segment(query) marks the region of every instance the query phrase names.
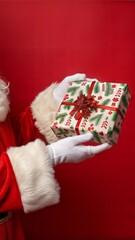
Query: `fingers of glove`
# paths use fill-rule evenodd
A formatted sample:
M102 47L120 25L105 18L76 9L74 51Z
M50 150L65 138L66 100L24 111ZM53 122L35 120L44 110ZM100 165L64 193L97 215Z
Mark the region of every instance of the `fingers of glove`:
M78 161L80 161L84 160L88 158L90 158L97 154L102 152L110 148L110 145L107 143L103 143L105 144L102 144L98 146L92 146L78 145L76 148L76 153L78 153Z
M58 101L61 101L64 97L68 88L69 81L70 82L71 82L79 80L85 80L86 76L87 75L83 74L77 73L77 74L70 76L67 77L62 80L54 90L53 93L54 98Z
M85 133L87 134L79 135L71 137L70 141L74 143L74 145L78 145L84 143L85 143L92 140L93 136L91 133Z
M57 142L52 143L51 145L53 149L54 154L54 156L56 152L56 155L59 154L65 153L70 151L74 149L76 145L77 146L79 147L83 143L90 141L93 137L94 136L90 133L86 133L88 134L74 136L65 138L66 139L62 139Z
M86 146L82 144L83 145L78 145L74 147L74 155L73 162L76 163L81 162L91 157L90 154L90 147Z
M95 155L104 151L110 148L112 146L107 143L103 143L103 144L96 146L90 146L90 155L94 156Z
M87 134L80 135L69 137L62 139L57 142L50 144L54 147L58 149L59 146L61 150L64 151L66 149L73 148L74 146L81 145L83 143L84 143L88 142L92 140L93 136L91 133L85 133Z
M67 82L71 82L75 81L84 80L86 79L86 74L76 73L78 74L75 74L71 76L66 77L65 80Z

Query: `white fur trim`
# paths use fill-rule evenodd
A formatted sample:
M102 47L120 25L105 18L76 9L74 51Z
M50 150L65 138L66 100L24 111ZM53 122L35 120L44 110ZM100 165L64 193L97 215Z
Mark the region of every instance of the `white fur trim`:
M58 140L51 128L51 124L53 123L55 116L59 106L59 105L58 101L57 103L53 96L53 92L54 88L58 85L55 83L54 83L51 85L45 90L38 94L34 101L32 102L31 107L32 113L35 120L35 124L38 129L39 129L40 133L44 135L48 143L50 143L54 142Z
M0 81L0 122L6 121L5 120L9 111L9 101L8 96L7 96L9 92L8 89L8 85L6 85L6 84L1 78Z
M40 140L38 139L33 142L31 142L24 146L18 147L12 147L8 149L7 153L10 159L16 178L20 192L23 206L25 213L31 212L57 203L59 202L59 186L54 176L54 170L51 163L49 159L49 154L48 149L46 145Z

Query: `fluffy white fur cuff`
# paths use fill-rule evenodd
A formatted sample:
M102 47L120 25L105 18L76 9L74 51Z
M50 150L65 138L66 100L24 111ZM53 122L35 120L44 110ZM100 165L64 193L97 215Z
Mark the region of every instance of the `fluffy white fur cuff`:
M49 155L47 147L41 140L38 139L33 142L27 144L27 145L19 147L12 147L8 149L7 153L10 159L16 178L20 192L23 206L25 213L31 212L57 203L59 202L59 186L54 176L54 170L51 163L49 159Z
M35 124L38 129L40 133L44 135L48 143L50 143L54 142L58 140L57 138L51 129L51 125L54 120L55 116L56 113L59 107L59 102L58 102L54 99L53 92L54 89L57 85L57 83L53 83L45 90L39 93L33 102L32 101L31 108L33 117L35 120Z

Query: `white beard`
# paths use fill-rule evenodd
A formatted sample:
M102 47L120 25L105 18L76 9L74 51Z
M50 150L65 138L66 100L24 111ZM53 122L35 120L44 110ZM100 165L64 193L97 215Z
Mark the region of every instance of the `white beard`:
M6 83L2 80L0 78L0 122L3 122L6 118L10 108L9 107L10 102L9 104L8 94L9 92L8 85L6 85Z

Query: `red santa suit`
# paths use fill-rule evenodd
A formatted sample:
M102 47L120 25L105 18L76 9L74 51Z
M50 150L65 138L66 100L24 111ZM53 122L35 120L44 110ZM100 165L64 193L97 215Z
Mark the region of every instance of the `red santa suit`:
M54 169L50 160L47 144L58 140L51 130L50 126L54 118L54 116L58 108L58 105L53 97L53 91L56 85L57 84L53 84L38 95L32 103L30 107L28 108L16 118L10 117L10 114L7 114L9 110L9 101L6 93L0 94L0 240L24 240L23 232L18 217L18 210L23 209L25 213L32 212L57 203L59 202L59 185L55 177Z

